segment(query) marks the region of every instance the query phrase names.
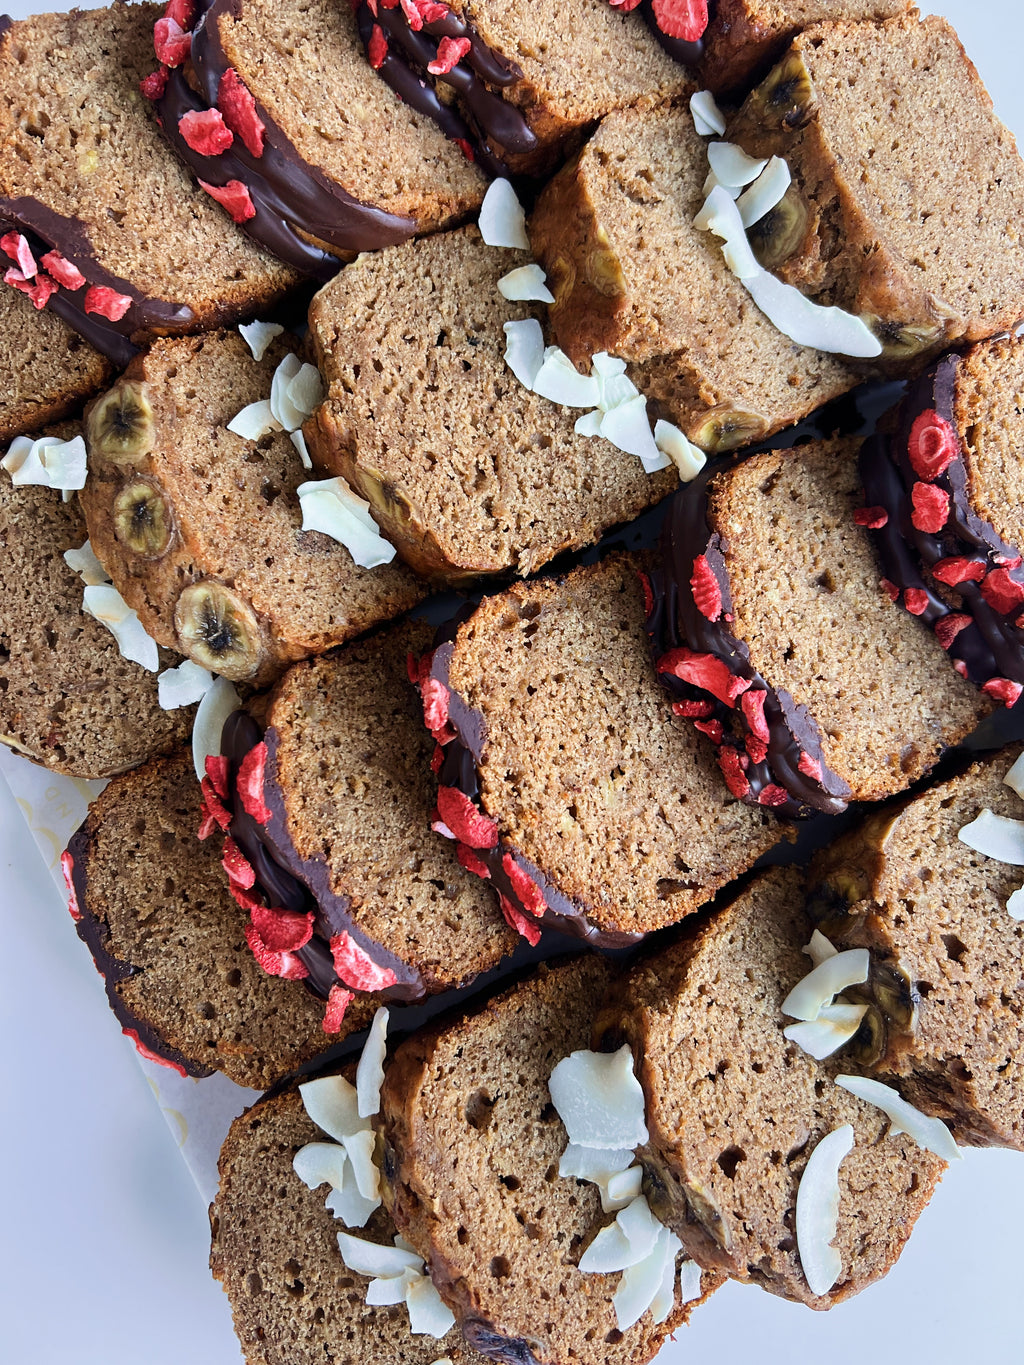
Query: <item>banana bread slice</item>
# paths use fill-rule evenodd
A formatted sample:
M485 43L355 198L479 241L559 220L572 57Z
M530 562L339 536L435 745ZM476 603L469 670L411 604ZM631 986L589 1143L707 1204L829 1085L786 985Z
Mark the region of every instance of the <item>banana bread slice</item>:
M158 4L123 4L119 0L108 9L39 16L7 24L0 29L0 222L4 234L23 235L39 272L21 283L46 295L46 305L122 368L140 343L156 334L197 331L264 309L301 278L247 241L214 203L197 188L162 138L139 82L153 70L152 28L163 12Z
M526 937L536 940L539 921L609 946L619 946L692 913L784 836L767 813L732 799L715 768L715 750L708 740L673 722L668 699L657 682L645 633L644 597L637 558L616 555L564 578L536 581L484 600L451 641L438 645L423 676L426 713L443 743L438 808L451 836L460 840L460 856L500 891L504 912Z
M1003 780L1021 749L1017 746L975 763L968 771L874 817L817 856L811 869L808 909L837 948L867 947L882 973L865 1032L849 1056L885 1081L892 1075L902 1094L923 1111L950 1122L958 1142L1024 1149L1022 1090L1024 1083L1024 993L1021 989L1024 926L1008 912L1006 902L1022 881L1020 870L974 851L956 836L986 808L1007 819L1024 819L1024 802Z
M810 968L802 950L811 933L803 913L803 873L789 867L765 872L739 897L674 946L634 968L602 1015L595 1033L606 1048L628 1040L645 1097L650 1141L639 1153L646 1169L651 1207L674 1231L697 1262L818 1309L829 1308L886 1274L895 1262L946 1165L905 1135L892 1136L886 1115L833 1084L844 1065L817 1062L783 1036L782 1000ZM795 1235L797 1189L809 1156L826 1133L852 1123L856 1142L839 1169L839 1224L833 1244L843 1258L840 1278L825 1295L813 1295L802 1271Z
M407 610L423 598L426 588L400 563L361 569L344 546L322 532L305 530L297 488L309 477L287 432L268 433L254 442L226 429L243 407L270 397L274 372L289 348L278 342L257 362L239 334L219 332L196 338L159 339L88 412L89 478L81 496L94 549L128 603L156 639L219 674L264 686L292 662L325 650Z
M823 23L799 35L781 61L749 97L729 127L727 136L755 156L779 155L789 162L796 196L808 214L809 228L776 272L816 298L862 316L883 344L883 361L911 363L960 340L978 341L1016 323L1024 313L1024 259L1014 245L1024 231L1024 169L1013 136L993 114L991 101L953 29L934 15L920 21L914 12L881 24Z
M705 200L702 190L708 171L706 143L696 132L690 110L684 107L610 114L577 157L544 188L529 222L530 242L556 298L548 313L558 342L576 363L588 367L592 353L605 351L629 361L632 380L693 442L709 452L727 450L774 433L855 386L861 377L839 359L798 345L776 329L725 263L717 240L692 225ZM785 241L793 227L786 201L775 216L777 234ZM769 239L763 253L777 249Z
M759 454L680 489L667 518L662 542L663 568L653 579L657 607L652 624L660 677L680 700L680 713L716 727L722 770L736 796L793 815L815 809L837 814L848 800L878 800L906 789L933 765L945 748L965 738L992 706L950 668L939 640L904 613L893 611L867 530L853 520L863 504L852 437Z
M546 967L460 1022L416 1034L399 1047L386 1069L382 1097L385 1198L399 1228L426 1261L437 1288L455 1314L469 1343L494 1360L550 1365L573 1359L583 1365L641 1365L652 1358L667 1335L688 1319L692 1305L676 1304L667 1321L657 1326L646 1312L635 1326L620 1333L612 1300L619 1276L582 1274L579 1259L604 1219L597 1187L557 1174L567 1133L551 1102L548 1081L556 1064L575 1050L590 1048L592 1022L612 971L598 956L567 963ZM718 1284L709 1278L705 1294Z
M577 435L573 429L579 410L561 407L526 389L506 364L504 322L539 316L537 306L509 302L496 291L499 278L525 260L523 254L486 247L474 227L424 239L358 260L313 299L309 321L328 395L305 429L315 464L345 478L368 502L384 534L418 573L448 580L504 572L531 573L563 550L592 544L610 526L630 520L667 494L678 479L673 469L647 475L638 460L602 439Z
M109 1003L122 1028L146 1054L195 1077L221 1070L240 1085L265 1088L324 1050L332 1040L322 1031L323 1006L312 996L261 971L244 939L245 918L229 893L223 872L217 839L196 843L202 815L202 797L188 748L181 748L111 782L93 805L85 824L73 837L64 858L78 934L88 946L105 983ZM375 1006L358 1004L346 1016L346 1033L367 1025Z

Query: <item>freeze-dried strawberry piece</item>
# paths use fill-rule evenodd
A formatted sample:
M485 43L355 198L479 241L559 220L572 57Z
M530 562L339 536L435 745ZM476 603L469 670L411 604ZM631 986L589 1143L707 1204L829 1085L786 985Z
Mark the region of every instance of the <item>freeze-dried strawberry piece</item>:
M985 600L994 610L1005 614L1016 611L1024 600L1024 585L1010 577L1010 569L998 568L990 571L981 583L981 593Z
M673 713L684 718L697 719L709 718L714 713L714 703L703 700L685 700L672 703Z
M951 614L938 620L934 625L934 633L944 649L948 650L960 632L972 624L973 618L967 614L960 613L958 614Z
M740 704L743 715L752 733L759 739L767 743L771 737L767 721L764 714L765 703L767 694L763 689L749 689L742 696Z
M340 985L334 985L330 990L323 1020L322 1031L328 1034L338 1033L341 1029L345 1013L350 1002L355 998L353 992L345 990Z
M1004 678L994 678L985 683L981 690L994 699L1001 702L1008 708L1014 706L1024 689L1021 684Z
M797 767L800 772L818 782L822 781L822 766L820 762L809 754L802 751Z
M720 585L705 555L700 555L693 560L693 571L690 581L694 602L697 608L705 618L712 622L717 621L721 615L723 607Z
M200 783L203 799L203 808L204 814L212 818L216 824L226 833L229 829L233 815L218 795L209 777L204 777Z
M161 65L157 70L151 73L139 82L139 88L144 97L152 101L157 101L164 95L168 81L169 69L165 66Z
M632 12L641 2L641 0L608 0L612 7L620 9L621 12L626 13Z
M942 530L948 518L950 499L946 491L934 485L917 481L912 487L911 494L913 505L911 520L914 527L926 533L935 534Z
M716 719L704 720L697 720L693 722L695 729L706 735L716 744L720 744L724 737L724 728L722 722Z
M444 18L448 12L447 6L436 3L432 0L400 0L401 6L410 28L415 32L420 31L425 23L435 22L439 19ZM385 8L394 8L389 4L385 4Z
M5 282L10 284L28 297L37 310L41 310L46 304L51 296L59 290L57 283L44 274L38 275L34 284L22 278L21 272L10 268L4 275Z
M261 741L246 753L239 767L236 785L244 809L258 824L266 826L271 817L271 812L264 802L264 789L267 757L268 753L266 743Z
M63 876L68 893L68 910L73 920L78 923L83 917L78 902L73 880L73 858L69 851L65 850L61 855L60 861Z
M521 903L524 910L536 918L542 918L547 908L542 891L524 869L517 864L511 854L506 854L502 861L502 867L511 882L512 888Z
M34 277L37 273L38 268L27 239L23 234L12 231L0 236L0 247L8 257L15 261L22 274L26 279Z
M197 832L197 840L204 841L219 828L218 822L211 813L204 800L201 805L201 820Z
M237 885L246 890L251 889L255 884L256 878L254 869L232 837L228 836L224 841L222 863L230 883Z
M92 286L86 292L83 305L85 312L98 314L112 321L118 321L124 316L132 305L133 301L131 296L118 293L111 288L104 286Z
M759 804L768 807L778 807L787 803L790 798L789 793L782 787L776 784L768 784L760 792L757 799Z
M956 659L952 661L954 669L966 680L968 679L968 669L964 660Z
M368 62L373 70L378 70L383 64L388 52L388 44L387 39L380 25L375 23L372 28L370 37L367 47Z
M149 1061L176 1071L183 1077L187 1079L188 1073L185 1067L157 1053L143 1043L137 1030L126 1027L122 1027L122 1033L133 1042L138 1053Z
M507 924L527 940L531 946L535 946L540 941L541 931L537 923L526 916L503 894L499 893L500 907Z
M156 21L154 28L154 50L158 61L170 68L175 68L181 65L191 52L192 34L183 30L182 26L172 17L165 17Z
M960 445L958 437L951 424L932 408L919 414L912 425L908 445L908 454L912 468L920 479L932 480L940 476L960 454Z
M453 834L456 839L475 849L489 849L496 846L498 839L498 827L495 821L481 812L471 800L459 788L440 786L438 792L438 812L440 819Z
M421 684L421 694L425 726L438 741L448 723L450 696L449 690L436 678L427 677Z
M450 10L446 4L438 3L434 0L417 0L420 16L425 24L436 22L446 17Z
M904 603L908 612L916 616L922 615L928 607L928 595L923 589L907 588L904 593Z
M890 580L886 578L881 578L879 584L882 589L894 604L899 600L900 592L899 588Z
M245 929L245 938L259 966L270 975L290 980L303 980L309 975L308 969L299 958L289 952L281 952L272 950L263 943L254 925L250 924Z
M750 785L744 771L744 756L732 747L723 745L718 752L718 762L727 786L731 794L739 799L743 799L749 794Z
M1014 556L994 555L993 560L996 565L1010 569L1020 568L1024 560L1020 555Z
M174 20L182 30L190 30L194 25L196 14L196 5L195 0L169 0L164 12L165 17Z
M431 828L434 832L447 839L454 841L456 840L456 836L440 818L439 814L435 808L431 818Z
M228 149L232 145L234 138L232 132L226 125L219 109L214 108L200 111L189 110L179 118L178 130L189 148L201 155L214 157Z
M737 698L751 686L751 681L734 676L725 663L712 654L693 652L684 646L670 651L659 659L656 670L660 673L668 673L710 693L729 707L733 707Z
M986 576L987 566L984 561L958 556L941 559L931 569L932 576L941 582L950 586L955 586L966 581L980 582Z
M884 507L876 505L859 509L854 512L853 522L859 526L871 529L878 529L885 526L888 521L888 512Z
M427 72L433 75L447 75L453 68L471 49L471 41L467 38L452 38L447 36L442 38L438 46L437 57L427 65Z
M434 752L431 759L430 765L432 773L436 776L439 772L444 763L445 753L443 746L436 743Z
M467 161L471 162L475 162L476 158L474 150L471 143L465 138L455 138L453 140L463 153Z
M417 660L414 654L410 652L407 655L407 670L410 682L415 686L419 686L429 677L430 667L433 656L432 652L426 654Z
M694 43L702 36L708 26L708 0L653 0L653 14L658 27L666 36Z
M229 794L229 761L225 755L207 755L204 764L206 776L209 778L214 790L221 799L226 801Z
M310 941L313 933L314 915L313 911L303 914L289 911L282 908L268 908L258 904L251 912L251 922L264 945L270 950L294 952L303 947Z
M468 871L484 879L490 879L491 873L486 864L478 857L474 851L464 844L458 843L456 847L456 856L459 863Z
M643 572L639 572L638 576L641 583L644 599L644 607L645 617L649 618L654 610L654 598L649 575Z
M255 911L265 909L263 899L235 883L229 882L229 891L239 907L251 915Z
M330 939L330 947L336 973L345 984L357 990L371 992L382 990L394 984L398 980L395 972L374 962L367 952L356 943L348 933L343 931Z
M744 746L751 760L756 763L763 762L767 756L768 748L768 743L756 735L748 734L744 740Z
M221 78L218 89L217 105L228 128L239 137L251 155L257 158L263 157L265 124L258 116L254 97L232 68L228 67Z
M58 284L73 292L83 287L86 282L85 276L75 266L56 250L52 250L41 257L41 264Z
M198 184L226 210L234 222L241 223L248 221L256 215L256 209L247 186L238 179L229 180L224 186L215 186L199 178Z

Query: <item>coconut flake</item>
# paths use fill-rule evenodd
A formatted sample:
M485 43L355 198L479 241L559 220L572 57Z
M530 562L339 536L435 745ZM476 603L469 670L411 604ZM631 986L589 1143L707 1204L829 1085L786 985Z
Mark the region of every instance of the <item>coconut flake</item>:
M543 365L545 350L542 330L539 321L530 319L506 322L503 327L507 340L504 359L521 384L532 391L536 379Z
M787 162L778 156L772 156L763 171L736 202L743 226L748 229L764 217L781 202L791 183L791 175Z
M301 428L289 433L290 439L299 454L301 462L304 468L308 470L312 470L313 466L304 435Z
M324 389L319 370L315 365L304 363L295 376L287 385L287 396L292 407L301 417L294 427L287 427L290 432L299 428L303 421L307 420L324 399Z
M1016 794L1024 799L1024 751L1018 758L1004 776L1003 782L1014 790Z
M641 1195L632 1200L623 1210L619 1211L615 1220L600 1230L579 1261L580 1273L616 1273L644 1261L651 1253L663 1228L650 1211L646 1198Z
M356 1087L358 1112L361 1119L366 1119L378 1113L380 1108L380 1092L384 1077L383 1063L386 1055L386 1037L390 1011L382 1006L375 1013L356 1071Z
M485 194L479 214L478 227L484 242L487 246L529 250L530 244L526 231L524 211L508 179L500 178L492 182Z
M659 419L654 426L654 440L658 450L664 453L676 465L681 482L687 482L693 479L705 465L707 458L706 453L690 442L679 427L663 419Z
M839 1074L835 1079L837 1085L886 1113L890 1121L890 1132L894 1135L904 1133L913 1139L917 1145L947 1161L962 1159L962 1154L946 1125L939 1118L930 1118L903 1099L895 1089L871 1078Z
M247 324L241 324L238 329L248 346L255 360L261 361L272 341L284 332L284 327L276 323L269 323L257 320Z
M62 556L69 568L80 576L86 585L93 586L109 582L109 576L92 549L91 543L88 538L80 548L66 550Z
M370 1130L364 1130L346 1135L343 1146L349 1159L358 1191L363 1198L374 1202L375 1207L380 1204L380 1174L374 1160L376 1140L375 1134Z
M846 1124L830 1133L819 1141L811 1153L799 1183L796 1204L796 1236L798 1252L806 1280L812 1293L818 1296L828 1293L842 1272L841 1254L831 1246L837 1232L840 1194L838 1180L839 1166L854 1146L854 1130L852 1124Z
M455 1326L455 1317L449 1308L445 1305L431 1279L423 1274L407 1284L406 1301L410 1322L410 1330L413 1335L428 1335L438 1338L444 1337Z
M752 158L737 144L725 141L712 141L707 148L708 162L715 177L721 186L740 187L748 185L759 177L767 165L767 159Z
M702 193L706 199L714 189L720 189L732 199L737 200L742 192L741 187L723 185L710 170L702 186Z
M592 407L598 404L600 390L597 380L592 376L581 375L567 355L559 347L551 346L544 351L542 364L534 379L532 387L534 392L562 406L573 407Z
M788 994L780 1007L783 1013L795 1019L807 1021L816 1019L824 1006L831 1003L835 996L851 985L861 984L867 980L870 963L868 949L860 948L844 951L826 959L805 976Z
M292 1162L294 1172L310 1190L315 1190L324 1183L339 1191L345 1188L345 1168L347 1154L344 1148L334 1143L313 1142L305 1145L296 1152Z
M816 967L829 958L836 956L838 951L827 938L819 930L815 929L808 944L802 950L812 960L812 967Z
M395 547L380 535L378 526L369 513L369 503L357 496L341 476L318 481L309 481L298 486L297 491L303 516L302 529L318 531L344 545L357 565L369 569L391 562L396 554Z
M643 1174L643 1168L639 1165L635 1165L626 1170L609 1176L606 1182L599 1185L601 1195L602 1211L607 1212L616 1211L624 1208L641 1193Z
M547 303L554 303L555 299L547 285L545 272L538 264L532 263L512 270L498 280L498 289L503 297L511 301L539 301Z
M400 1277L409 1269L421 1275L425 1264L420 1256L401 1247L369 1242L340 1231L337 1235L339 1249L344 1263L349 1270L372 1278L389 1278Z
M79 435L66 442L52 436L43 436L34 440L23 436L15 438L0 464L10 475L14 486L43 486L68 492L82 489L86 484L87 466L86 448L83 436Z
M175 710L200 701L214 684L213 674L187 658L177 667L164 670L158 677L158 703L163 710Z
M380 1206L381 1202L380 1198L366 1199L359 1193L354 1174L351 1180L347 1178L347 1173L353 1168L349 1160L345 1165L346 1178L343 1189L334 1188L325 1201L325 1206L332 1215L345 1226L349 1228L360 1228L365 1226L371 1216Z
M620 404L605 413L600 426L600 434L619 449L640 459L646 473L653 473L670 466L672 462L669 456L657 448L647 414L646 399L640 394Z
M1011 917L1017 920L1024 920L1024 886L1012 893L1006 902L1006 908Z
M995 815L989 808L984 808L976 819L959 830L958 839L969 847L985 856L1010 865L1024 866L1024 821Z
M633 1152L627 1149L598 1149L574 1145L570 1143L560 1159L559 1174L564 1177L587 1181L596 1185L600 1191L603 1212L612 1212L624 1208L640 1193L643 1173L641 1167L633 1164Z
M366 1302L368 1306L394 1306L405 1303L408 1287L419 1276L407 1269L401 1276L372 1279L366 1289Z
M627 375L625 360L612 356L605 352L600 352L592 355L592 374L597 379L599 391L598 408L605 412L636 397L640 391Z
M714 96L710 90L703 90L694 93L690 98L689 106L697 134L702 137L725 134L726 120L718 106Z
M357 1089L343 1076L330 1076L300 1084L299 1091L306 1113L313 1122L336 1141L343 1142L349 1134L370 1129L369 1121L359 1115Z
M221 755L221 736L227 717L240 707L241 701L232 683L219 676L200 702L193 725L192 740L193 763L198 780L202 781L206 774L206 757Z
M120 593L110 584L86 585L83 595L83 610L108 628L116 640L122 657L138 664L146 670L154 673L159 670L159 657L156 643L145 631L135 611L128 607Z
M635 1325L646 1311L661 1300L663 1305L663 1288L667 1268L674 1269L676 1255L683 1249L679 1239L665 1227L661 1227L656 1244L649 1256L624 1272L613 1300L619 1330L624 1331Z
M625 1043L616 1053L608 1054L582 1050L562 1059L553 1070L549 1083L551 1099L573 1144L604 1149L632 1149L648 1141L648 1132L644 1119L644 1096L639 1083L633 1073L631 1050Z
M598 437L601 433L601 425L604 414L599 408L585 414L577 419L574 425L574 432L579 435L587 437Z
M273 376L271 389L270 406L273 416L280 424L283 429L290 431L299 427L304 419L301 413L291 400L290 393L291 382L297 377L302 367L302 363L298 356L289 352L278 365Z
M682 1304L692 1302L701 1296L701 1281L702 1275L701 1268L694 1260L686 1259L680 1264L679 1279L680 1300Z
M227 425L227 430L247 440L254 441L270 433L281 431L283 427L274 414L269 400L263 400L246 405Z
M844 1003L823 1006L816 1019L787 1026L783 1031L785 1038L795 1042L807 1053L816 1060L823 1060L855 1037L869 1006Z

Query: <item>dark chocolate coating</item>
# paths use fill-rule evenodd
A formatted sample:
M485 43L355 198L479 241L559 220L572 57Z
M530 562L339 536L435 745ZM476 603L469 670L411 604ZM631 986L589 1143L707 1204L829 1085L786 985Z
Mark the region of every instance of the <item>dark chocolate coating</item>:
M703 37L695 41L691 41L670 37L660 27L654 15L653 0L641 0L641 12L651 31L661 47L668 55L681 64L688 67L694 67L703 55L705 46ZM715 0L709 0L709 26L715 15Z

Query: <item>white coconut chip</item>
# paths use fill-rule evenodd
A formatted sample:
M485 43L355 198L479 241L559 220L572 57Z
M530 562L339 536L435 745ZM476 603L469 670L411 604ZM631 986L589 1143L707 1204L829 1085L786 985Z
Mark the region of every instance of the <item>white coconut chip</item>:
M86 585L96 585L109 582L109 576L92 549L90 540L88 538L80 548L66 550L62 556L69 568L80 576Z
M601 424L605 414L599 408L585 414L576 420L574 427L574 432L579 435L587 437L597 437L601 435Z
M380 1207L381 1201L379 1197L375 1199L366 1199L359 1192L354 1177L348 1180L347 1173L352 1169L350 1161L345 1167L346 1177L343 1189L333 1188L325 1201L325 1206L332 1215L347 1228L359 1228L364 1227L374 1212Z
M135 611L128 607L120 593L111 584L95 584L85 586L83 597L83 610L106 626L116 640L122 657L138 664L148 671L156 673L160 668L157 644L145 631Z
M384 1061L386 1054L386 1040L389 1017L389 1009L381 1007L375 1013L356 1071L356 1087L358 1112L361 1119L367 1119L378 1113L380 1108L380 1092L384 1077Z
M676 1255L683 1249L679 1239L665 1227L661 1227L655 1247L647 1258L626 1270L623 1274L613 1299L619 1331L624 1331L635 1325L648 1309L664 1309L663 1287L668 1267L674 1272ZM663 1321L671 1308L671 1304L659 1320Z
M976 819L959 830L958 839L969 847L985 856L1010 865L1024 866L1024 821L998 816L985 807Z
M503 327L507 340L504 360L521 384L531 390L544 362L544 344L543 333L539 321L533 318L506 322Z
M200 701L212 687L214 682L213 673L187 658L179 666L165 670L158 677L158 703L163 710L175 710Z
M307 1115L315 1124L336 1141L343 1143L349 1135L371 1129L370 1121L359 1116L356 1089L348 1080L341 1076L329 1076L300 1084L299 1091Z
M597 1184L601 1183L613 1175L625 1171L633 1164L633 1149L609 1149L595 1148L569 1143L560 1159L558 1172L561 1177L575 1178Z
M691 442L677 425L659 418L654 427L654 438L656 446L675 464L681 481L687 482L693 479L701 470L707 462L707 455Z
M395 1306L406 1302L406 1295L410 1284L419 1277L412 1270L406 1270L401 1276L372 1279L366 1289L366 1302L368 1306Z
M747 154L736 144L725 141L712 141L707 148L708 161L712 171L721 186L743 187L757 179L767 165L767 159L753 158Z
M702 137L725 134L726 120L718 106L714 96L710 90L703 90L694 93L690 98L689 106L697 134Z
M303 467L308 470L312 470L313 464L308 449L305 438L301 428L289 433L290 439L298 453Z
M838 950L832 944L819 930L815 929L808 944L801 950L811 958L812 967L817 967L826 960L837 955Z
M283 430L282 425L273 414L269 400L262 400L246 405L227 425L227 430L246 440L255 441L267 434Z
M43 486L67 492L79 490L85 486L87 471L86 443L80 434L67 442L53 436L43 436L34 440L24 436L15 437L0 464L10 475L14 486Z
M679 1282L680 1300L682 1304L692 1302L700 1297L702 1273L701 1268L696 1262L690 1259L686 1259L681 1262L679 1273Z
M285 331L283 325L256 320L248 324L241 324L238 329L256 361L261 361L271 342Z
M598 407L605 412L637 396L640 391L626 374L626 362L605 352L600 352L592 355L592 374L597 379L599 391Z
M410 1322L410 1330L413 1335L428 1335L441 1339L455 1326L455 1317L449 1308L445 1305L431 1279L425 1275L421 1275L407 1285L406 1300Z
M615 1053L609 1054L580 1050L561 1060L553 1070L549 1083L551 1099L573 1144L604 1149L632 1149L648 1141L648 1132L644 1119L644 1096L640 1085L633 1073L632 1054L627 1043Z
M530 243L526 231L524 211L511 184L507 179L499 178L491 183L482 202L478 222L478 227L484 242L487 246L529 250Z
M299 374L303 363L297 355L289 352L278 365L273 376L269 403L273 416L281 425L283 429L290 431L300 426L303 419L301 412L293 402L290 395L290 385Z
M344 1263L349 1270L369 1277L386 1279L400 1277L409 1269L421 1275L425 1264L420 1256L401 1247L369 1242L339 1231L337 1235L338 1244Z
M772 156L763 171L744 193L736 201L741 220L745 228L749 228L764 217L781 202L791 184L791 175L787 162L777 156Z
M391 562L396 554L395 547L380 535L378 527L369 512L369 503L357 496L341 476L323 480L306 482L298 486L297 491L303 516L302 529L318 531L343 544L357 565L369 569Z
M947 1162L962 1159L962 1154L946 1125L939 1118L930 1118L903 1099L895 1089L871 1078L846 1075L835 1076L836 1084L862 1100L884 1111L890 1120L890 1132L894 1135L904 1133L913 1139L921 1149L930 1151Z
M343 1144L350 1161L357 1188L362 1198L380 1203L380 1174L374 1160L376 1141L376 1136L372 1131L366 1130L347 1135Z
M1024 751L1018 758L1004 776L1003 782L1014 790L1017 795L1024 799Z
M303 421L307 420L324 399L324 387L318 368L314 365L305 362L294 377L287 383L287 393L288 399L293 408L300 416L300 420L292 427L288 427L289 432L298 429Z
M817 1018L823 1006L831 1003L835 996L851 985L861 984L867 980L870 962L868 949L860 948L847 950L825 959L793 987L781 1005L782 1013L799 1020L809 1021Z
M502 296L511 301L538 301L554 304L555 298L546 283L546 275L540 265L532 263L512 270L498 280L498 289Z
M654 1217L644 1196L639 1195L617 1214L615 1221L601 1229L580 1260L578 1269L583 1273L613 1273L624 1270L646 1259L654 1249L662 1226Z
M1011 917L1016 920L1024 920L1024 886L1012 893L1006 902L1006 908Z
M650 425L645 398L639 395L610 409L604 414L600 426L600 435L621 450L640 459L645 472L653 473L670 466L672 462L669 456L657 447Z
M831 1244L837 1232L840 1194L838 1180L839 1166L854 1146L854 1129L850 1123L830 1133L819 1141L810 1155L799 1183L796 1204L796 1236L798 1252L805 1278L812 1293L817 1296L824 1295L832 1288L842 1271L841 1255Z
M562 406L591 408L598 405L600 389L597 379L592 376L580 374L567 355L557 345L545 348L542 364L534 379L532 387L534 392Z
M737 200L743 191L741 187L737 187L722 185L714 173L709 171L703 184L702 189L702 193L706 199L714 189L720 189L732 199Z
M816 1019L787 1026L783 1031L785 1038L798 1044L801 1049L816 1060L821 1060L831 1055L856 1035L869 1006L844 1003L823 1006Z
M219 676L200 702L193 725L192 740L193 763L197 778L201 781L206 775L206 757L221 755L221 738L224 724L228 716L240 707L241 701L232 683Z
M346 1188L345 1171L347 1156L345 1148L335 1143L314 1142L305 1145L296 1152L292 1163L295 1174L311 1190L315 1190L322 1184L328 1184L335 1190L342 1191Z
M625 1171L614 1174L608 1177L607 1181L599 1185L603 1212L617 1211L624 1208L641 1193L643 1174L643 1168L639 1165L634 1165Z

